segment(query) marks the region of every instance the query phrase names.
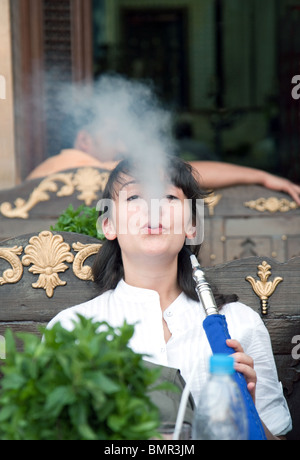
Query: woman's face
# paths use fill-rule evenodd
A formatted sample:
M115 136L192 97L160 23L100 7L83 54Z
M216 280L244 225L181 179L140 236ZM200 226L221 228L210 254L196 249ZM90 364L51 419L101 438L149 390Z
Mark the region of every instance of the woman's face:
M130 176L122 175L121 180L116 189L114 200L113 215L112 219L104 221L103 231L108 239L118 238L119 244L123 253L129 254L153 256L158 255L177 255L181 249L192 227L191 223L191 213L190 204L182 190L171 184L167 184L164 196L154 199L147 199L140 183Z

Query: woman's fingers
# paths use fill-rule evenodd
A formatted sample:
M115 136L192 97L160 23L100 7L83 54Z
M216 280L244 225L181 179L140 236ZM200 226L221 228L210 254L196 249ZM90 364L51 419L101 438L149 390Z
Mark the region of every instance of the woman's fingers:
M234 367L236 371L243 374L247 383L247 388L251 395L254 402L255 402L255 390L257 381L257 377L254 368L254 361L249 355L245 354L241 345L237 340L229 339L225 343L236 352L232 356L234 357L235 363Z

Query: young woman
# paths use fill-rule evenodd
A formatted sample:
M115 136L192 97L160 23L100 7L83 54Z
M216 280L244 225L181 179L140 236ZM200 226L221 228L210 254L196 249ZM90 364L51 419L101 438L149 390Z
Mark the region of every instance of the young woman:
M154 363L179 369L184 379L188 379L196 357L201 356L200 364L191 388L196 404L208 374L208 361L211 351L202 326L205 314L196 294L190 261L190 252L198 254L200 246L195 234L203 224L199 216L197 203L204 198L194 171L191 166L176 158L170 158L164 172L158 174L164 184L164 198L159 201L159 210L153 211L151 200L140 182L136 166L125 159L112 172L104 193L104 205L101 215L102 225L106 240L98 255L93 268L94 279L99 287L99 296L86 303L62 311L49 323L49 328L57 321L70 330L77 313L101 321L107 321L114 326L119 326L125 321L135 325L135 333L130 343L133 350L147 355L147 359ZM227 343L233 350L237 370L243 373L248 384L248 388L256 402L259 415L270 431L266 430L268 438L274 438L273 435L282 436L291 429L290 414L279 383L268 333L259 315L250 308L238 302L235 295L228 296L216 295L216 300L221 313L225 314L232 339ZM198 243L192 247L190 241Z

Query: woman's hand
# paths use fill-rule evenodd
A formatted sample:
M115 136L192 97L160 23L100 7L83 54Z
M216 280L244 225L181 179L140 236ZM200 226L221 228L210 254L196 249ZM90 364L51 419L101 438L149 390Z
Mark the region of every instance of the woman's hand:
M249 356L245 354L241 345L237 340L229 339L225 343L236 352L232 355L235 360L235 370L243 374L246 380L247 384L248 392L249 390L255 405L255 392L257 380L256 371L255 373L253 359ZM275 440L286 439L283 437L278 437L273 435L268 429L265 424L261 421L265 431L266 436L268 440Z
M254 363L252 358L244 353L244 351L240 343L237 340L229 339L225 343L236 352L232 355L235 361L235 370L243 374L246 380L247 384L248 391L249 391L255 404L255 391L256 387L257 379L256 373L254 369Z
M264 173L262 183L263 186L270 189L281 192L284 192L290 195L299 206L300 204L300 186L294 183L287 179L274 175L268 173Z

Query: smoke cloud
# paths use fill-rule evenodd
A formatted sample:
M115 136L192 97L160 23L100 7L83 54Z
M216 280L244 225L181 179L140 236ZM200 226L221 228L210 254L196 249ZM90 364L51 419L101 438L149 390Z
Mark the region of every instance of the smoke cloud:
M71 129L86 128L92 135L99 135L103 144L107 147L118 148L121 153L121 157L127 157L133 160L137 166L141 182L146 188L146 192L153 198L162 196L163 190L162 177L161 173L166 163L166 156L174 154L176 147L172 134L172 117L170 111L164 109L158 100L151 86L137 81L133 81L118 75L104 75L91 85L74 84L60 88L59 96L61 109L69 119L69 123L73 125ZM103 161L100 150L97 158Z

